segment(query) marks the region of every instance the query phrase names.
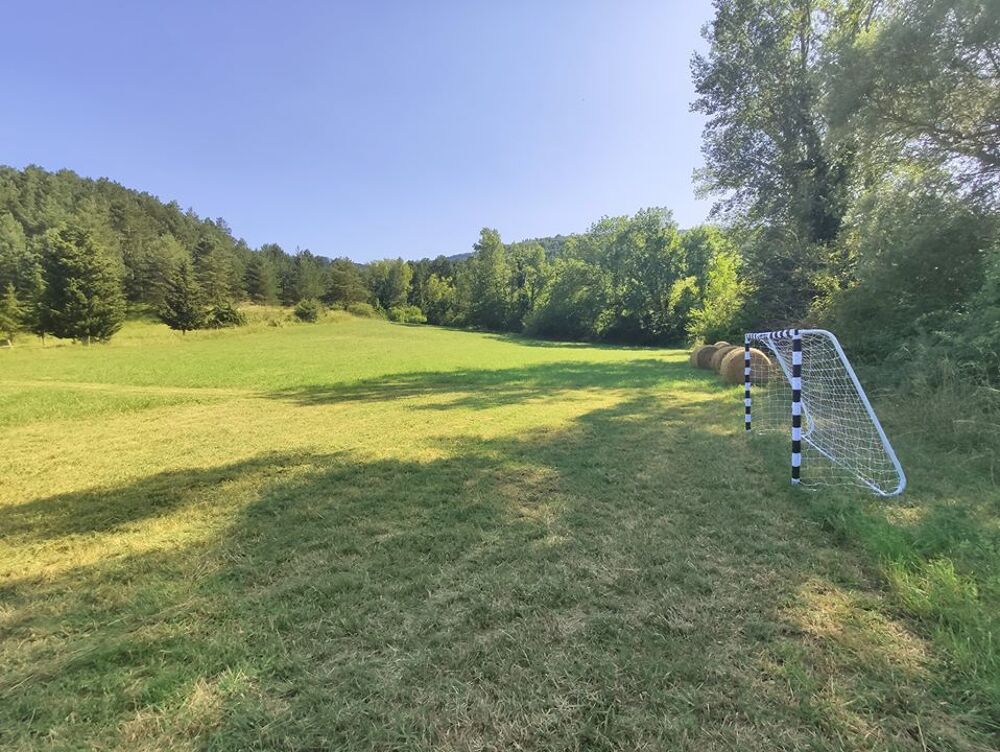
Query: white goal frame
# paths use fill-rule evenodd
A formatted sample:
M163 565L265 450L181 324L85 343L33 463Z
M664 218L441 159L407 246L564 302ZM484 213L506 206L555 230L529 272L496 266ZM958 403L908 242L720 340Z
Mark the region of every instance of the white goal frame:
M749 435L752 428L751 360L750 343L759 343L765 347L779 364L781 372L791 389L790 414L792 452L791 461L791 483L800 484L803 442L835 465L852 474L855 480L879 496L890 497L901 494L906 487L907 479L896 454L861 384L839 341L832 332L822 329L787 329L768 332L751 332L744 335L744 378L745 432ZM831 447L823 445L822 437L814 441L812 435L815 422L811 416L810 391L808 381L803 390L802 371L802 335L821 338L831 347L844 370L854 393L868 418L887 459L895 471L896 485L878 483L837 457ZM780 352L778 346L781 340L791 340L791 358ZM778 372L773 369L769 375L772 379ZM803 432L803 417L805 417L805 429Z

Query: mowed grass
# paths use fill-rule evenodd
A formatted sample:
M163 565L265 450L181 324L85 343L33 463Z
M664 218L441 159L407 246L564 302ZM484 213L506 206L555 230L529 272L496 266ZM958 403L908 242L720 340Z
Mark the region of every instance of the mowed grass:
M0 743L4 749L314 749L985 750L997 744L996 648L992 646L998 578L996 485L989 456L949 451L939 430L931 442L902 412L886 421L910 470L912 490L890 504L851 493L810 495L788 489L785 442L749 441L742 434L740 393L687 366L685 352L554 344L330 315L321 323L178 335L151 323L133 322L108 346L17 347L0 353Z

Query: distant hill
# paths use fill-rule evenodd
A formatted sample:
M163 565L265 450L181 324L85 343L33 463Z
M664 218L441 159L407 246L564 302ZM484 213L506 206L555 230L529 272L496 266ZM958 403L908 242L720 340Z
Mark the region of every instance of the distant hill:
M575 235L559 235L534 238L529 238L517 242L524 243L536 243L542 246L545 251L547 259L551 260L560 255L566 242ZM455 263L467 260L474 254L470 251L446 256L449 261Z
M528 243L537 243L543 247L546 253L547 258L550 260L561 254L563 248L566 243L573 235L566 235L556 234L558 235L544 237L527 239L521 242Z

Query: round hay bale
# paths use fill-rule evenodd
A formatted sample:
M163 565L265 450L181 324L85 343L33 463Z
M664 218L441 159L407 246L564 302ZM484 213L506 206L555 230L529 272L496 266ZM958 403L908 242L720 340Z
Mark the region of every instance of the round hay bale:
M731 346L731 343L730 343L726 341L719 341L715 343L714 344L715 347L720 347Z
M744 351L740 348L735 348L724 357L720 366L719 373L727 384L737 385L744 383ZM773 365L769 357L759 349L751 348L751 384L756 385L766 384Z
M711 366L711 359L717 349L714 345L706 345L699 349L696 360L696 367L704 369L709 369Z
M690 354L689 362L692 367L697 367L697 363L698 353L706 346L702 345L694 348L693 349Z
M721 363L725 356L729 354L732 350L737 349L743 351L742 347L731 345L718 348L712 358L710 364L711 369L717 373L720 373Z

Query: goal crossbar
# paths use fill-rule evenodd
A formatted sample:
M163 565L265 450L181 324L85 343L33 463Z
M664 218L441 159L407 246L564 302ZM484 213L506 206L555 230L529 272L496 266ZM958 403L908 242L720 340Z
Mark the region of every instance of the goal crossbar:
M895 452L860 382L839 341L832 332L822 329L787 329L767 332L748 332L744 338L744 379L745 431L750 432L755 424L752 417L753 396L751 386L754 376L750 344L758 343L776 360L777 369L768 362L762 367L771 372L755 379L768 385L763 391L779 402L787 401L784 424L791 427L792 448L791 467L792 484L802 483L803 450L815 454L849 474L853 479L879 496L890 497L902 493L906 486L906 476ZM779 421L772 419L770 424L764 421L764 430L779 428ZM779 416L783 410L779 405L775 414Z

